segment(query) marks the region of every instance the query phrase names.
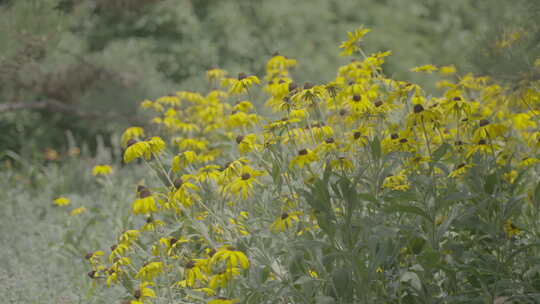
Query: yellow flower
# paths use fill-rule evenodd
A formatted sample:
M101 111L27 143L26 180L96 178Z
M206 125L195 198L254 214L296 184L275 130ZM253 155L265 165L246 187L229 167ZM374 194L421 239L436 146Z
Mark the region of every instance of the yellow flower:
M153 280L158 275L163 272L164 268L164 266L163 262L151 262L144 265L135 276L136 279L143 279L149 281Z
M299 221L299 215L301 215L301 212L285 212L277 219L271 224L270 229L275 232L282 232L292 227L293 223Z
M361 26L352 32L348 32L348 40L343 42L340 46L340 48L344 50L339 54L342 56L349 56L353 54L355 52L359 51L360 47L359 48L358 44L365 35L371 31L370 29L365 28Z
M466 173L468 169L473 167L473 165L469 164L461 163L451 172L450 172L448 176L454 178L461 176Z
M210 268L217 264L221 262L225 262L227 269L231 270L239 266L245 269L249 268L249 261L246 255L242 252L238 250L231 246L226 246L218 249L216 253L212 256L209 262Z
M166 226L164 222L160 220L156 220L151 217L148 217L145 224L142 226L141 230L146 231L156 231L157 228L162 226Z
M227 283L231 281L234 278L240 275L240 269L238 268L234 268L230 269L228 268L223 271L219 273L214 275L210 278L208 286L213 289L217 289L219 287L223 288L227 286Z
M227 74L228 73L224 70L218 68L214 68L207 71L207 77L209 81L219 81L224 78Z
M467 159L469 158L476 153L479 152L482 154L487 154L491 152L493 148L495 151L498 147L498 145L493 144L489 145L485 139L480 139L474 144L470 145L467 149L468 150L465 156Z
M508 183L513 184L516 179L518 175L518 172L515 170L511 170L510 172L503 174L503 177Z
M175 173L183 169L189 165L198 163L200 161L200 157L199 156L196 152L192 151L185 151L182 153L174 157L172 163L172 169Z
M250 114L240 111L236 111L228 117L225 123L228 128L248 127L252 126L257 123L260 119L258 115L254 114Z
M441 66L439 70L439 73L444 76L452 75L456 73L456 67L453 65L449 65L447 66Z
M136 230L128 230L123 233L122 234L119 238L120 243L126 244L129 245L134 241L137 240L140 234L140 231Z
M234 106L233 110L237 111L246 112L246 113L253 109L254 108L251 102L247 101L243 101L238 103Z
M264 171L256 170L248 166L242 166L236 178L235 178L228 184L223 187L224 191L230 192L235 195L240 196L245 200L251 193L255 182L259 184L261 183L257 181L256 177L262 176L264 173Z
M235 227L239 234L240 233L242 235L249 235L249 232L246 225L245 225L240 221L233 218L229 218L229 223Z
M104 252L100 250L97 251L93 252L92 252L85 255L85 259L89 261L91 263L89 264L95 265L99 263L99 259L104 255Z
M219 178L220 174L219 168L220 170L220 166L216 165L208 165L199 169L197 175L198 180L202 182L208 181L212 181L216 182Z
M347 171L348 170L352 170L354 167L353 163L348 158L344 157L339 157L339 158L331 160L330 162L330 166L334 169L338 169Z
M237 136L236 140L240 154L244 154L248 153L252 151L257 151L261 149L262 145L261 144L257 144L257 135L255 134L248 134L246 135L241 135Z
M385 188L393 190L401 191L405 191L409 189L409 184L406 175L404 175L402 171L397 175L389 176L384 179L382 188Z
M71 216L75 216L80 214L86 212L87 209L84 207L78 207L80 208L73 209L70 214Z
M136 140L140 139L144 136L144 132L143 128L139 127L130 127L125 130L121 138L121 142L123 147L127 146L129 141L132 140Z
M165 146L165 142L159 137L152 137L151 139L146 142L149 144L151 153L156 154L158 154L164 150L166 145Z
M266 63L266 80L281 79L285 78L289 76L288 69L296 65L296 60L288 58L277 53L275 53L270 60Z
M295 167L302 169L305 165L319 160L319 159L316 153L308 149L300 149L302 150L298 151L298 155L295 157L293 159L290 163L289 168L291 169Z
M416 72L425 72L430 74L439 69L435 66L430 64L426 65L425 65L417 67L411 69L411 71Z
M145 157L143 158L149 159L151 155L151 147L147 142L143 141L139 142L137 142L132 144L125 150L124 155L124 163L128 163L138 158Z
M194 150L201 151L206 150L208 145L208 141L204 139L194 138L173 138L173 143L178 146L180 150Z
M65 206L70 204L70 200L68 198L64 197L59 197L53 201L56 206Z
M143 282L139 285L139 289L135 290L134 297L138 300L130 302L133 304L133 302L134 302L138 304L137 302L141 303L145 303L146 298L156 298L156 294L155 293L152 289L147 286L153 286L153 283L147 282Z
M139 198L134 201L132 207L134 214L148 214L153 213L158 211L155 200L150 190L144 186L140 186L140 190L138 194Z
M96 176L101 175L105 176L110 175L113 171L111 166L107 165L96 165L92 170L92 175Z
M503 228L508 237L511 238L514 236L520 235L522 232L519 228L515 226L511 220L507 220L504 224Z
M239 73L237 78L227 78L223 79L222 84L224 86L229 86L229 94L236 95L241 94L247 92L247 90L255 84L260 84L260 81L258 77L253 75L248 77L245 73Z
M184 267L185 285L189 287L194 287L197 282L205 283L209 280L205 273L205 269L207 266L207 259L195 259L188 262Z
M162 105L167 105L173 107L177 107L181 105L181 102L180 97L174 94L170 94L170 95L163 96L159 98L156 100L156 104Z

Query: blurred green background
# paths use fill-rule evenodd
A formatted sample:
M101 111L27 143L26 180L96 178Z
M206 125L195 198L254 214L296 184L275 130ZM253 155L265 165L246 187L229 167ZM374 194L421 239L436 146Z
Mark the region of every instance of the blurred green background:
M460 73L472 72L493 77L510 85L536 77L532 69L534 60L540 56L540 2L528 0L505 1L443 0L318 0L290 1L220 0L0 0L0 131L0 159L15 154L27 157L40 157L47 148L64 152L74 142L91 152L96 150L96 136L103 135L105 144L110 145L110 134L122 131L124 127L145 122L137 113L137 103L147 98L151 99L179 90L204 90L204 71L212 67L224 68L235 74L239 72L262 74L265 62L275 50L298 60L299 64L293 75L301 82L328 80L335 76L336 68L351 59L339 57L339 43L346 39L346 33L362 24L372 29L364 44L368 52L391 50L393 54L385 65L386 73L398 79L419 82L434 91L434 81L409 71L411 67L430 63L437 65L455 64ZM499 47L503 41L510 42L506 47Z

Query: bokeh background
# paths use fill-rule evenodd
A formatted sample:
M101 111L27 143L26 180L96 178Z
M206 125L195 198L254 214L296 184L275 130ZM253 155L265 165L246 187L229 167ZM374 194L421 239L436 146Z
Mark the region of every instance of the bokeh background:
M420 83L434 89L428 78L410 72L411 67L430 63L437 65L455 64L460 73L472 72L512 83L531 77L533 62L539 53L540 31L538 25L540 5L538 1L528 0L507 1L503 0L478 1L466 0L443 1L439 0L306 0L300 1L208 0L0 0L0 138L0 158L5 159L8 150L31 158L49 148L59 152L66 149L69 137L95 151L97 135L102 135L106 143L110 141L110 134L132 124L142 123L142 118L137 115L137 106L140 101L180 90L197 90L205 87L204 71L212 67L224 68L234 74L241 72L261 74L265 62L275 50L300 62L294 76L301 81L317 82L331 79L337 66L347 60L339 57L338 44L346 38L346 32L362 24L372 29L364 44L368 52L392 50L393 54L385 66L386 73L399 79Z

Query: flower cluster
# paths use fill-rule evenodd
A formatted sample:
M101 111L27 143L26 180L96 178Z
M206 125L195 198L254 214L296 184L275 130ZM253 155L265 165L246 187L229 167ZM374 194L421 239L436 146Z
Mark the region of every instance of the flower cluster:
M150 303L152 298L183 297L193 303L205 298L211 303L237 303L239 297L258 294L248 277L261 279L260 284L272 281L287 284L292 281L278 260L260 266L269 259L262 250L255 250L251 245L272 246L272 242L265 239L269 231L286 239L325 240L339 248L355 245L357 232L338 238L332 226L342 224L348 229L355 229L355 218L382 215L389 209L413 213L430 222L432 251L454 242L439 226L448 228L447 215L434 214L439 196L429 199L445 185L454 189L467 188L465 178L483 174L501 178L496 186L489 179L483 186L490 195L502 189L532 191L533 183L516 186L525 174L536 174L540 144L539 118L540 94L535 87L513 92L485 78L471 75L458 76L454 66L439 67L428 65L412 69L418 72L441 72L440 96L429 95L419 85L386 77L381 69L388 52L365 56L358 44L369 29L359 28L341 46L344 55L362 55L340 68L332 81L319 84L299 83L291 78L290 70L296 65L296 61L276 53L267 63L263 84L257 76L241 73L235 78L226 78L227 71L211 69L206 76L216 87L206 94L182 91L142 103L141 108L154 114L149 126L127 128L122 137L125 164L138 160L155 173L138 186L131 209L139 228L123 232L110 250L108 261L100 258L106 253L99 250L87 256L93 271L88 275L94 279L104 279L107 285L120 284L132 294L131 303ZM351 254L366 259L357 268L373 267L373 276L384 274L411 261L408 256L417 249L413 245L395 253L404 262L384 265L375 253ZM526 233L512 224L520 222L519 207L499 215L494 229L512 239L525 237ZM306 281L335 280L322 261L311 260L304 270ZM420 198L411 198L408 206L393 206L396 197L408 197L431 186L424 199L427 212L419 207ZM262 102L252 99L258 86L268 94L265 105L268 110L261 110ZM110 167L95 167L94 176L111 174ZM418 176L428 176L432 182L428 183ZM59 199L56 205L65 205L67 201ZM256 259L259 266L251 269Z

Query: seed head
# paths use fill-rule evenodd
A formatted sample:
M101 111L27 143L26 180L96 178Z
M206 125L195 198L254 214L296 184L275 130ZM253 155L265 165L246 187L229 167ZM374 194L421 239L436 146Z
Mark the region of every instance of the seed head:
M406 143L409 141L405 138L402 138L402 140L401 138L399 142L402 143Z
M242 173L241 179L243 180L247 180L251 178L251 175L248 173L244 173L243 175Z
M361 96L359 95L354 95L353 97L353 101L357 102L361 100Z
M194 267L195 267L196 264L195 261L191 260L185 265L185 268L190 269Z
M353 135L354 139L359 139L362 135L362 133L358 131L355 131Z
M237 78L239 79L237 80L242 80L246 78L247 78L247 77L246 73L242 73L244 72L240 73L239 73Z
M399 137L400 136L396 133L392 133L390 137L391 137L392 140L398 139Z
M325 143L330 144L335 143L335 140L331 137L326 139L325 138Z
M138 142L136 139L130 139L129 141L128 139L127 146L128 147L129 147Z
M378 101L374 104L376 107L380 107L383 103L383 102L379 100L380 101Z
M296 83L292 82L290 82L288 86L289 91L291 92L295 90L296 88L297 90L298 85Z
M307 155L308 153L307 149L302 149L298 151L298 155Z
M173 183L174 183L174 187L177 189L178 189L182 186L183 182L182 178L179 178L175 179Z
M139 192L139 194L140 198L144 198L149 197L152 195L150 190L148 188L144 188L143 190Z
M285 212L283 214L282 212L281 219L284 220L287 218L288 218L289 214Z
M415 104L417 105L414 105L413 109L414 113L418 114L419 113L423 112L424 110L423 106L419 104Z
M238 144L240 144L243 140L245 137L242 135L238 135L236 138L237 145Z
M479 121L479 126L482 127L488 125L490 123L489 120L485 119L483 119Z
M309 82L305 82L304 85L303 89L304 88L306 90L310 89L314 86L313 83Z

